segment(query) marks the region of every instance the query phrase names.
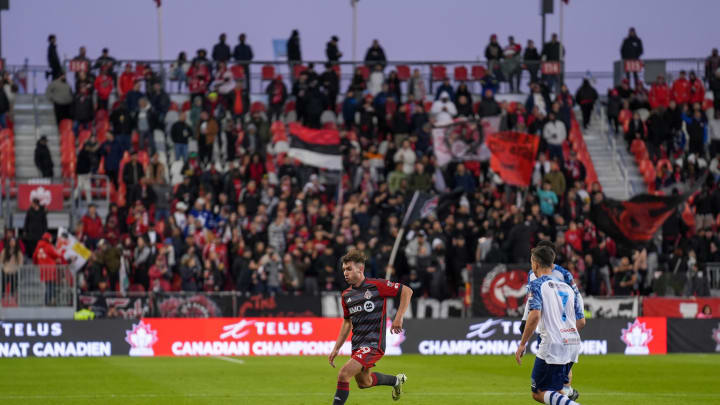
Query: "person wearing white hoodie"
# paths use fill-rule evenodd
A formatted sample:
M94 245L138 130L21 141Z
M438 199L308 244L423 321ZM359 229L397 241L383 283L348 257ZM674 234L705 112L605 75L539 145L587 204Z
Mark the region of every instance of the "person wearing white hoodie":
M394 155L394 161L397 163L402 163L402 168L403 172L408 176L413 173L414 169L414 165L417 158L415 151L411 148L410 141L406 139L403 141L402 146Z
M382 91L382 86L385 81L382 65L378 64L374 66L374 71L370 74L367 87L369 93L374 97Z
M442 92L439 99L432 103L431 112L435 126L442 126L451 124L453 122L453 118L457 115L457 110L448 93L446 92Z
M712 111L714 109L707 109L708 125L708 136L710 143L710 151L711 157L720 154L720 109L716 109Z
M567 137L567 130L564 123L556 117L554 112L551 111L548 116L548 120L543 129L543 138L547 141L549 152L549 157L551 161L557 159L561 162L563 161L563 155L562 146Z

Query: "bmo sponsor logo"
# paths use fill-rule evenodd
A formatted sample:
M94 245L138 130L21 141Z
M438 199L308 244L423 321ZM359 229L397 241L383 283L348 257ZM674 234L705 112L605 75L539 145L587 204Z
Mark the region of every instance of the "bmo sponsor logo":
M142 332L143 341L148 342L147 336L157 335L157 342L150 345L154 356L263 356L286 355L328 355L335 344L336 335L342 321L337 319L305 318L296 319L288 318L269 320L261 318L230 319L226 318L208 319L144 319L149 329ZM350 344L346 343L341 350L341 354L350 354Z
M419 342L418 349L419 353L426 355L510 355L516 352L521 336L520 327L521 321L490 318L486 320L468 325L464 333L456 339L423 340ZM581 353L588 355L603 355L608 353L608 341L601 339L582 340L581 347ZM537 340L533 339L529 349L535 354L539 348Z
M70 323L58 322L0 322L0 334L3 338L0 342L0 357L87 357L110 356L112 351L112 345L111 341L87 339L87 337L75 338L65 335L63 326Z

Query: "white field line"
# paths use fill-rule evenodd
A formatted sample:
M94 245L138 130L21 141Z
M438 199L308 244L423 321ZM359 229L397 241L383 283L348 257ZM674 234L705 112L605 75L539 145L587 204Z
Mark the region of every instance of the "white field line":
M222 360L238 364L245 364L244 360L238 359L233 358L224 356L217 356L216 359Z

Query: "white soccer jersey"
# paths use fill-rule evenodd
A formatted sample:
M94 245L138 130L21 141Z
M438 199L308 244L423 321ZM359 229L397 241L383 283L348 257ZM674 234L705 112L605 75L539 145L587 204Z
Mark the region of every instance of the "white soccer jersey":
M573 275L566 269L559 265L555 264L553 268L551 276L559 280L563 281L571 287L575 293L581 309L584 309L584 304L582 296L579 291L574 281ZM528 289L531 282L537 278L532 270L530 270L528 276ZM528 302L526 301L524 312L522 319L523 321L527 320L529 309ZM578 319L584 318L584 311L583 314Z
M541 310L541 315L537 330L541 338L541 342L536 355L549 364L566 364L572 362L577 362L581 344L581 340L576 327L576 320L581 317L582 311L573 289L563 281L547 276L543 276L529 283L529 298L528 307L532 310Z

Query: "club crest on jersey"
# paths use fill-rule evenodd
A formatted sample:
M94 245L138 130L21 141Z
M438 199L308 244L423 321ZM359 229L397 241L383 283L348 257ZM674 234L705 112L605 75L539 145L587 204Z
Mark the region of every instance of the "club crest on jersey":
M372 297L372 293L368 290L367 289L364 295L364 298L367 299L371 299Z
M371 301L366 301L364 304L364 310L367 312L372 312L375 308L375 306L373 302Z

